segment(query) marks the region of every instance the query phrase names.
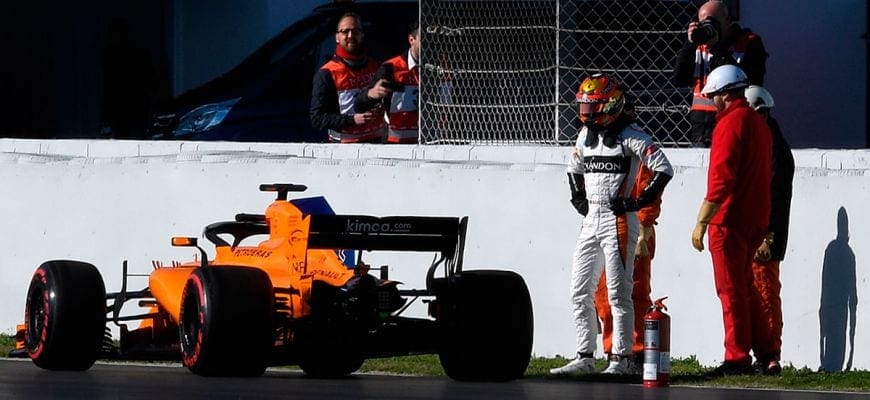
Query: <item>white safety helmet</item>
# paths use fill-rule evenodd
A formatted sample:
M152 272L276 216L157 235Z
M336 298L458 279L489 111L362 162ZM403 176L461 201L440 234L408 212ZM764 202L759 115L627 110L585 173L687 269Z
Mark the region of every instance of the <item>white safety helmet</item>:
M745 72L737 66L728 64L730 65L723 65L714 69L707 77L706 83L701 92L701 94L708 97L726 91L748 87L749 83L748 78Z
M764 87L757 85L750 85L745 90L744 94L750 106L757 111L763 108L769 109L773 108L775 104L772 95Z

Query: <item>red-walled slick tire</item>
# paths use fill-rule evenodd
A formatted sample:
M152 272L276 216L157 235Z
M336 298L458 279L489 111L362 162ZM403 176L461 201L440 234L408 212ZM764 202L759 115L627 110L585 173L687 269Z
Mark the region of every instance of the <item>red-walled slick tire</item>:
M179 329L183 363L190 371L203 376L261 376L269 362L269 354L273 344L272 314L274 302L270 277L263 271L255 268L218 266L199 268L188 277L182 296Z
M35 271L28 290L25 312L25 346L30 357L37 366L50 370L86 370L92 366L99 355L101 350L105 331L106 297L105 287L98 269L89 263L64 260L55 260L43 263Z

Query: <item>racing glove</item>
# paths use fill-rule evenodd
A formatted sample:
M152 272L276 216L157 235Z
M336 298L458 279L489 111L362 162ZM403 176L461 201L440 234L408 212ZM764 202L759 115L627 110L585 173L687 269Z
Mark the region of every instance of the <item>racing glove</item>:
M585 183L583 174L569 173L568 174L569 185L571 192L571 203L580 215L585 216L588 212L589 205L586 196Z
M704 250L703 237L706 232L707 226L713 217L718 211L721 205L704 200L699 211L696 225L692 234L692 244L695 249L702 252Z
M626 213L627 212L634 212L639 210L640 206L637 199L631 198L615 198L610 200L610 208L613 213L618 216Z
M628 212L634 212L652 203L655 199L659 197L667 184L671 180L672 176L661 172L655 171L649 183L637 198L615 198L610 201L610 206L613 213L618 216Z

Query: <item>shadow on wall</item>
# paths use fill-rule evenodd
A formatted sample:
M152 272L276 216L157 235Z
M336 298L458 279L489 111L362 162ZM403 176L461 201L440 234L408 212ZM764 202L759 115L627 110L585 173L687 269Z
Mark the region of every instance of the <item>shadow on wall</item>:
M856 265L855 255L849 245L848 216L845 207L839 207L837 219L837 237L826 246L822 270L821 294L819 311L820 333L820 371L836 372L851 369L854 354L857 300ZM848 321L848 359L846 359L847 337L846 337Z

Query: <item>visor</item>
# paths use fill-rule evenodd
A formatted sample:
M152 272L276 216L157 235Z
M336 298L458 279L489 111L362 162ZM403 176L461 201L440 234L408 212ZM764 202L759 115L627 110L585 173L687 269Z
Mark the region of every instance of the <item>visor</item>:
M581 102L578 107L579 110L579 114L584 115L592 115L602 113L606 105L605 103L587 103Z

